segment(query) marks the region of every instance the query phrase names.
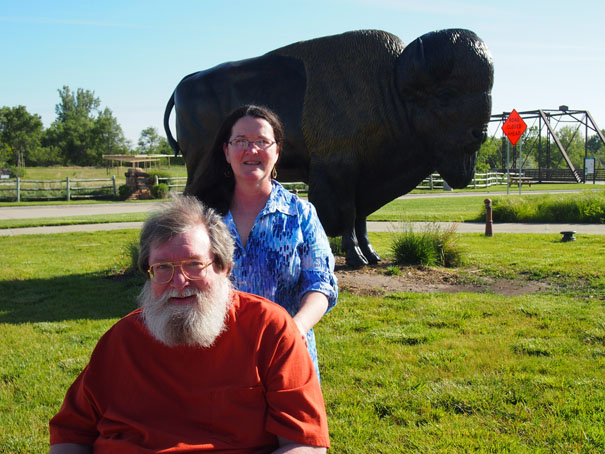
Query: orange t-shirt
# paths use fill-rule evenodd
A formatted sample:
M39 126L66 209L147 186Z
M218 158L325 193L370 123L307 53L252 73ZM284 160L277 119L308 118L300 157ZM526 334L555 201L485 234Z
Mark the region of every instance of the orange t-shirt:
M93 352L89 363L69 389L59 413L50 420L50 443L78 443L94 445L94 452L147 453L192 453L197 452L234 453L267 453L277 447L277 436L302 444L329 447L327 420L322 393L308 353L295 324L283 308L258 296L236 291L228 315L227 328L210 348L188 347L168 347L153 338L144 325L139 309L120 320L101 338Z

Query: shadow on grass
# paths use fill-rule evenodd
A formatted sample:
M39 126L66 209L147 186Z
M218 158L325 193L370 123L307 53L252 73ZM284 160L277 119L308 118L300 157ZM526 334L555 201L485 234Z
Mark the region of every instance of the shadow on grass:
M67 320L120 318L137 307L136 298L144 282L143 276L110 276L99 274L80 274L44 279L17 280L0 282L0 323L9 323L13 324L63 321Z

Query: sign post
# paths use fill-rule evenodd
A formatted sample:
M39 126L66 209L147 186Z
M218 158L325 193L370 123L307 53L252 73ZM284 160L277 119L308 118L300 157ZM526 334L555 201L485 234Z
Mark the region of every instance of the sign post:
M507 188L507 195L509 195L510 181L510 141L507 141L506 168Z
M527 125L514 108L513 110L504 123L502 127L502 130L512 144L514 147L523 134L527 128ZM519 193L521 193L522 179L522 166L521 143L519 149L519 173L518 177ZM508 160L508 151L507 153L507 195L510 182L510 176Z
M522 142L519 142L519 146L518 165L518 184L519 194L521 194L522 190L522 179L523 175L522 170Z

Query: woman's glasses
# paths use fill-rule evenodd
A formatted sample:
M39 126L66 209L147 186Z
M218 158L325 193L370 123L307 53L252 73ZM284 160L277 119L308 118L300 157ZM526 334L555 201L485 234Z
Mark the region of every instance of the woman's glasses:
M248 149L251 144L258 148L263 150L268 148L277 142L266 139L260 139L253 141L243 138L237 138L227 142L231 145L238 149L243 150Z

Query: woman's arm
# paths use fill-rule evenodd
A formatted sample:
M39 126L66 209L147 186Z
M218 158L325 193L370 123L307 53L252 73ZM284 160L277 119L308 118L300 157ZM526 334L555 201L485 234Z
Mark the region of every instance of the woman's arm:
M313 300L317 298L327 301L327 306L319 306L312 302L310 309L313 314L310 319L306 316L301 320L308 332L319 320L337 301L338 289L334 272L334 257L327 237L312 204L308 203L303 206L300 225L304 245L301 249L301 262L302 266L301 275L301 288L300 311L302 311L306 298Z
M304 339L306 339L306 335L309 330L313 328L315 324L319 321L328 309L328 298L322 293L314 291L309 291L303 295L299 310L293 318L299 329Z

